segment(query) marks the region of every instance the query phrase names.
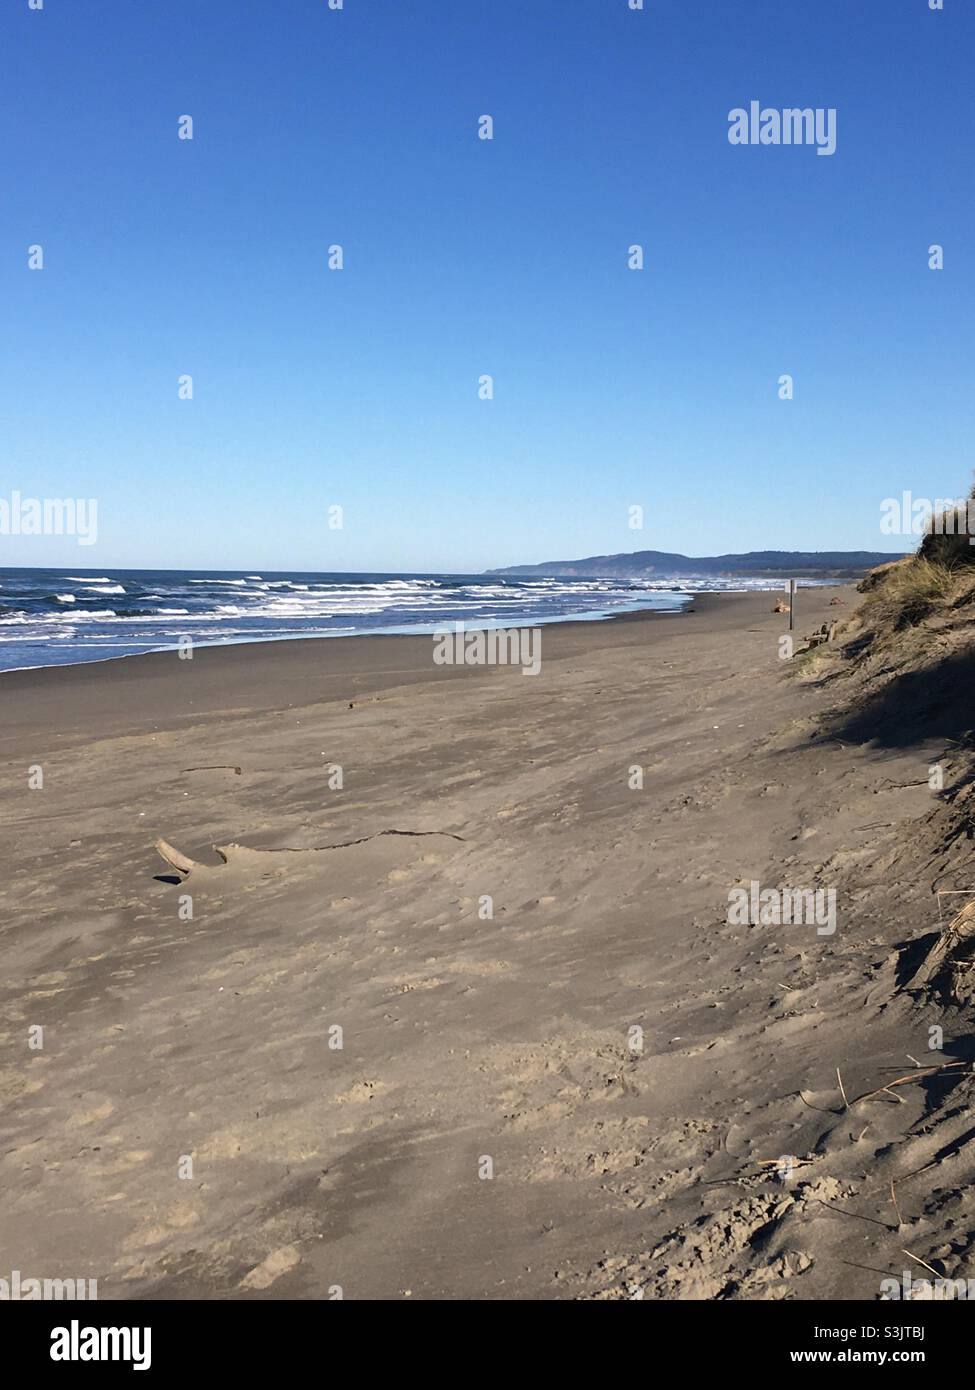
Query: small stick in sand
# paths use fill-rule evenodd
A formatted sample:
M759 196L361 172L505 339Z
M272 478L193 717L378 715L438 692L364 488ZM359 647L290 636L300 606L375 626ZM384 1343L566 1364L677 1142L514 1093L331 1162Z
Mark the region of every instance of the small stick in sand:
M890 1088L906 1084L962 1066L968 1066L968 1062L954 1062L919 1068L911 1073L897 1077L886 1085L856 1098L854 1104L881 1094L885 1092L895 1095ZM895 1096L894 1098L903 1103L903 1097Z
M836 1070L836 1074L840 1090L844 1104L844 1109L849 1110L849 1104L843 1084L840 1070L837 1066Z
M835 1114L840 1113L831 1108L827 1109L823 1107L812 1105L804 1096L801 1090L796 1093L802 1102L809 1108L824 1114Z
M906 1249L902 1249L902 1253L910 1258L933 1274L939 1279L944 1278L933 1267Z
M809 1166L814 1160L801 1158L790 1155L787 1156L790 1165L793 1169L800 1167ZM765 1160L755 1159L756 1163L764 1167L783 1167L783 1157Z
M240 766L236 765L200 765L181 770L184 773L206 770L230 770L237 775L242 775L242 770Z
M890 1191L892 1203L897 1217L898 1225L898 1230L904 1224L900 1209L897 1201L894 1180L892 1179L890 1183Z

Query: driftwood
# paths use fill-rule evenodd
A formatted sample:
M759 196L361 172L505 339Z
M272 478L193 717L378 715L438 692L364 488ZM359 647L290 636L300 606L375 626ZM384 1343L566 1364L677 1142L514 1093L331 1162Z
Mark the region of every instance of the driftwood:
M838 624L837 619L822 625L820 629L804 638L808 649L834 640Z
M197 867L203 867L163 839L158 839L154 845L155 849L170 866L187 876ZM229 863L232 857L242 854L255 854L261 851L247 850L235 843L224 846L213 845L213 848L224 864Z
M154 846L157 851L168 864L187 876L196 865L196 862L176 849L163 839L158 839Z
M909 982L911 987L928 989L961 1005L971 1003L975 998L975 900L966 904L946 926Z
M349 848L369 841L387 837L419 838L441 837L464 842L464 837L450 831L405 830L394 828L388 828L351 840L325 845L295 846L283 846L264 848L253 848L234 842L224 845L212 845L212 849L225 865L234 862L247 866L270 855L302 855ZM162 838L154 842L155 849L168 864L186 877L195 869L206 870L216 866L201 864L181 852Z

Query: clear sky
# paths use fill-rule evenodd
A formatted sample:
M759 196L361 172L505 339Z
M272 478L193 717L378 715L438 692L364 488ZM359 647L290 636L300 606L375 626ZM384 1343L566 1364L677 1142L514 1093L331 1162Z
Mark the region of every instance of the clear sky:
M952 497L967 490L973 465L973 188L975 4L949 0L935 13L924 0L654 0L634 12L625 0L345 0L341 12L320 0L48 0L4 0L0 20L3 197L0 201L0 495L98 498L99 542L0 536L0 564L330 570L458 570L648 548L703 554L763 548L905 548L879 531L880 502L891 493ZM838 150L730 145L728 112L755 99L767 107L836 107ZM645 270L627 269L630 244L645 246ZM945 270L928 269L930 244L945 246ZM44 270L27 269L27 247L43 245ZM345 269L328 270L328 247L343 245ZM481 115L494 116L494 141L477 139ZM783 373L795 376L795 400L778 399ZM494 376L495 399L478 399L480 375ZM194 400L178 399L180 375L193 374ZM629 506L645 508L644 530L628 529ZM177 139L181 115L193 116L194 140ZM344 507L344 530L327 527L332 504Z

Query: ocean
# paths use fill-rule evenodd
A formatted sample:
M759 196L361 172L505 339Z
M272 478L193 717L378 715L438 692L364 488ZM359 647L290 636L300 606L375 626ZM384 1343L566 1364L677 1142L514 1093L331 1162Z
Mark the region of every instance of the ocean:
M186 637L205 645L384 632L428 632L440 625L462 622L469 626L530 626L571 619L598 619L641 610L679 612L693 590L772 587L769 581L627 580L469 575L343 574L275 572L265 573L100 569L96 571L49 569L0 569L0 671L102 660L174 648Z

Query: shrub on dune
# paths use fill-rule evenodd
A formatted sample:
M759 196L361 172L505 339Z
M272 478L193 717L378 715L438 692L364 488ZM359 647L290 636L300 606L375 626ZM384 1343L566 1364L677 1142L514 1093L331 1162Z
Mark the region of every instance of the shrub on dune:
M920 545L918 554L921 559L952 568L975 563L975 487L972 488L967 504L943 509L932 517Z

